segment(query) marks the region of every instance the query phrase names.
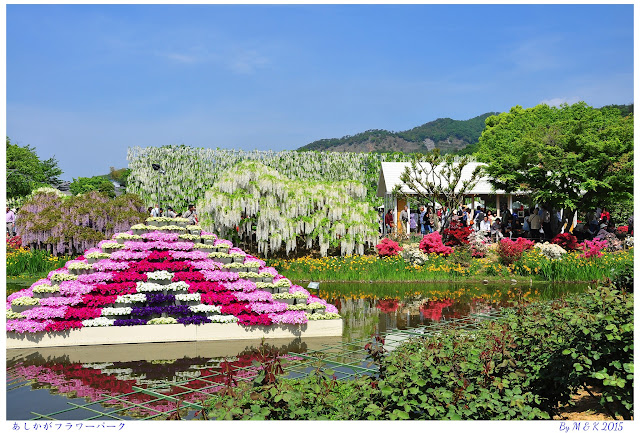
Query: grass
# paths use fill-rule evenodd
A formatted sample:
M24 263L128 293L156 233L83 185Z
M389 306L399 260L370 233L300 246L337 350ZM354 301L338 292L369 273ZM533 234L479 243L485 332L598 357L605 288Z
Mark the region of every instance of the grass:
M43 250L30 250L23 247L18 249L11 249L7 251L6 264L6 273L7 277L25 276L31 276L44 274L64 266L67 261L72 258L68 256L54 256Z

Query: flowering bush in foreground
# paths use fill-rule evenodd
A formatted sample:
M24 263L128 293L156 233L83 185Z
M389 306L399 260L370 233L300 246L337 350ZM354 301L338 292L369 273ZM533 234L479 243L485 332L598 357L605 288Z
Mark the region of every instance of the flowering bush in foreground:
M497 249L500 260L503 264L509 265L519 260L522 256L523 252L534 247L534 242L524 238L519 238L515 241L505 238L498 243L498 249Z
M383 238L380 244L376 245L376 248L378 251L379 256L397 256L399 252L404 249L396 242L387 238Z
M557 235L552 239L551 243L556 244L563 248L564 250L569 251L573 251L577 250L581 247L578 242L577 237L570 233L563 233Z
M451 254L454 249L449 246L443 245L441 235L437 232L433 232L428 235L424 236L421 242L420 241L419 249L425 253L428 254L432 253L440 255L447 256Z

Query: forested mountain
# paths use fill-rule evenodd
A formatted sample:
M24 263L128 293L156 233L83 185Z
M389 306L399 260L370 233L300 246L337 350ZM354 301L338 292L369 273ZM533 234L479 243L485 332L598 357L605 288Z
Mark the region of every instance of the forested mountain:
M374 129L340 138L323 139L312 142L298 149L300 151L387 152L422 153L438 148L444 153L470 154L476 151L478 147L478 140L485 126L485 119L491 115L500 114L496 112L489 112L468 120L455 120L448 118L441 118L424 124L406 131L394 132L381 129ZM633 112L633 104L626 105L609 105L601 108L617 108L623 117Z
M303 151L315 150L320 151L380 152L425 152L437 147L444 153L457 152L470 144L477 143L479 137L485 126L485 118L498 113L489 112L468 120L455 120L448 118L441 118L424 124L406 131L394 132L378 129L370 130L350 136L340 138L324 139L313 142L297 150Z

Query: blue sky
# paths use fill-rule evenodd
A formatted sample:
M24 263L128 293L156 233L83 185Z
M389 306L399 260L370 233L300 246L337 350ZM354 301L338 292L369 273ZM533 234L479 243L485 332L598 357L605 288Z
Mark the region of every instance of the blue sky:
M583 100L593 106L633 103L633 5L244 5L7 5L6 71L7 87L7 134L14 143L33 145L41 158L57 157L66 179L107 173L110 166L125 167L127 147L181 144L200 147L272 150L294 149L318 139L344 136L370 129L405 130L442 117L464 120L490 111L505 111L516 105L530 107L543 102L554 104Z

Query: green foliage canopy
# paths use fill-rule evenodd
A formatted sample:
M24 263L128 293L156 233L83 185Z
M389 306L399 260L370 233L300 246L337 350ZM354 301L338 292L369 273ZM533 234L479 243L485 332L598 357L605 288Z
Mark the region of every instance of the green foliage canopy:
M541 105L527 109L517 106L506 112L486 119L486 128L479 139L480 147L476 158L487 163L486 172L492 177L495 188L509 191L531 191L534 200L557 208L576 209L592 209L599 205L610 207L633 197L633 113L623 118L617 108L607 107L595 109L582 102L570 106L564 105L558 108Z
M21 146L11 142L9 137L6 137L6 182L7 188L6 193L8 199L23 197L29 194L33 190L41 186L56 186L60 184L58 177L63 172L58 166L57 160L53 157L43 161L37 155L35 149L29 145Z
M112 182L110 182L105 176L94 176L89 178L85 177L74 178L70 185L70 191L75 195L84 194L91 191L98 191L106 194L111 198L115 198L115 188Z

